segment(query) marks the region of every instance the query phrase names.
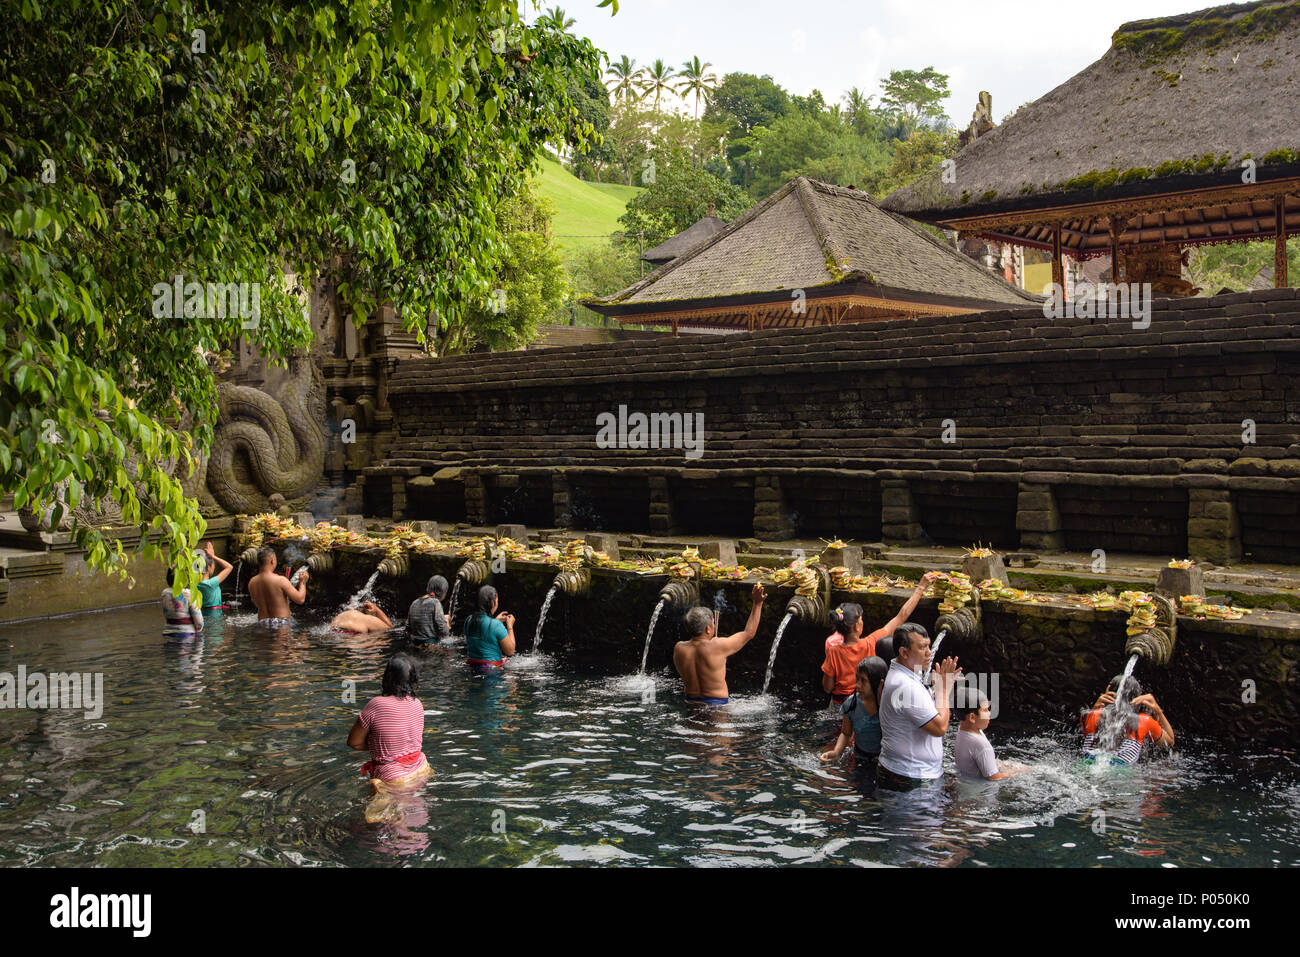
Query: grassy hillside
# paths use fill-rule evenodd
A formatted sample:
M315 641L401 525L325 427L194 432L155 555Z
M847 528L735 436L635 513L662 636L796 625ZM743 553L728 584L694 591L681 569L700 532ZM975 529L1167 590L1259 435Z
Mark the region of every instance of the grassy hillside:
M563 250L570 251L586 246L603 243L610 234L621 230L617 220L624 213L627 202L640 191L640 187L587 182L578 179L554 160L544 160L535 181L537 193L551 201L556 207L553 228L557 245Z

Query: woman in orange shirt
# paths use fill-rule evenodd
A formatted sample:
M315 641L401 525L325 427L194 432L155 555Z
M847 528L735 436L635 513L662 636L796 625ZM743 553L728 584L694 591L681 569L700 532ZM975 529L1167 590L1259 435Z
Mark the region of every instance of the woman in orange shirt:
M826 641L822 675L823 689L830 693L834 703L840 704L854 692L856 685L856 669L861 660L874 654L877 639L891 634L908 620L926 589L938 576L938 572L930 571L925 573L911 595L892 620L863 637L863 608L855 603L845 603L831 612L831 622L836 631Z
M831 622L840 641L834 642L835 635L828 639L822 670L822 684L824 690L830 692L834 702L839 705L852 694L855 688L857 666L860 661L873 653L876 639L887 632L880 630L863 638L863 608L855 603L845 603L831 612Z

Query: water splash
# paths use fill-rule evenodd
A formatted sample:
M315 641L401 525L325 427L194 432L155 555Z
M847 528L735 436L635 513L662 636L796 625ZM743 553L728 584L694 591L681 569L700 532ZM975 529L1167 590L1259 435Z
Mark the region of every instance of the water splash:
M924 675L924 681L927 686L933 685L933 666L937 658L938 651L947 633L947 629L941 629L937 635L931 647Z
M464 579L458 576L454 582L451 593L448 606L447 619L449 630L454 635L455 625L455 615L458 595L462 582Z
M788 611L778 627L771 649L762 689L762 693L766 695L772 676L774 663L776 658L782 636L787 626L794 616L794 611Z
M373 589L380 573L377 567L359 591L354 594L344 605L345 610L359 608L362 602L372 600L374 596Z
M650 619L643 650L639 671L638 673L644 675L646 670L648 655L652 639L658 619L667 600L666 598L661 598L655 608Z
M947 633L946 628L939 631L931 647L929 663L932 665L937 658L938 652Z
M532 653L537 655L542 635L544 626L548 612L554 597L559 587L553 584L547 594L540 611L538 624L534 634L534 639Z
M1130 656L1115 692L1114 702L1099 717L1096 738L1096 750L1101 753L1114 753L1122 743L1136 713L1124 690L1136 666L1139 656L1135 653Z

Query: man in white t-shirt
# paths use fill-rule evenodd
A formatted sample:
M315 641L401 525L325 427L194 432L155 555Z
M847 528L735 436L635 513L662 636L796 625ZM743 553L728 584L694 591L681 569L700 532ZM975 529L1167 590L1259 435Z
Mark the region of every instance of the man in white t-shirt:
M943 772L943 738L948 726L950 714L948 702L958 671L956 658L950 657L935 666L934 693L924 685L922 675L930 656L930 636L922 626L908 622L894 632L894 657L883 684L879 711L882 737L878 779L880 786L894 790L909 790L941 779Z

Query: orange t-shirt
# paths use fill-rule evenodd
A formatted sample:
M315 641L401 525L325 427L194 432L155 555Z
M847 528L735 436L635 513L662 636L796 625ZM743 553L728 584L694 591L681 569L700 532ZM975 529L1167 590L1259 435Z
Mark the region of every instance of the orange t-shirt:
M840 696L846 696L853 693L856 685L856 668L864 658L873 655L878 639L889 633L886 628L882 628L862 637L853 645L845 645L841 637L837 634L827 639L824 662L821 669L824 674L831 676L834 682L831 693ZM833 640L840 637L838 643Z
M1128 764L1134 764L1141 755L1143 745L1146 740L1159 741L1163 734L1161 726L1155 719L1144 713L1139 713L1133 726L1125 730L1125 737L1115 754L1115 758ZM1085 713L1080 720L1085 737L1084 752L1093 753L1097 743L1096 738L1102 713L1102 709L1095 709Z

